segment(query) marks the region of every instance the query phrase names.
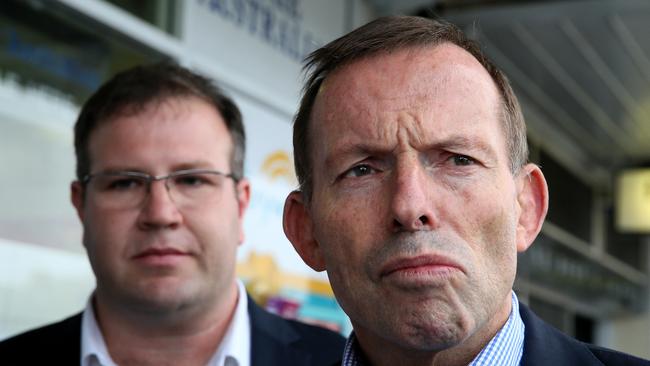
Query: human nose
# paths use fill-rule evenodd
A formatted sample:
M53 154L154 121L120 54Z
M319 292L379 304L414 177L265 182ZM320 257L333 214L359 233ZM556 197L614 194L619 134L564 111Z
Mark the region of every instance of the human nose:
M166 228L172 228L176 227L182 223L183 217L172 197L172 193L167 182L169 178L165 177L162 179L154 179L150 181L147 194L142 205L138 221L138 225L141 229Z
M417 231L430 230L434 228L437 222L434 213L432 198L430 193L432 189L431 184L433 183L424 168L417 162L414 161L410 162L406 162L397 167L394 179L394 188L391 201L392 227L394 231Z

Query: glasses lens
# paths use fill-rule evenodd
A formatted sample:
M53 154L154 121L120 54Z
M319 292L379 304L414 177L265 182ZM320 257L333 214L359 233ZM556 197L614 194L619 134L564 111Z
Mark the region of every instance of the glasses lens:
M168 182L169 190L175 202L179 204L194 205L208 200L215 199L223 184L224 176L214 172L188 172L170 176Z
M154 177L142 173L134 172L112 173L99 173L92 176L88 183L88 188L97 205L105 208L126 209L140 206L146 199L150 189L149 185L151 181L164 180L173 203L179 206L192 206L216 199L224 183L225 175L217 171L202 171L179 171L168 176Z
M93 194L91 196L96 200L97 204L103 207L114 208L121 208L132 207L140 204L146 195L147 191L147 178L138 176L123 174L99 174L93 176L89 183L89 187Z

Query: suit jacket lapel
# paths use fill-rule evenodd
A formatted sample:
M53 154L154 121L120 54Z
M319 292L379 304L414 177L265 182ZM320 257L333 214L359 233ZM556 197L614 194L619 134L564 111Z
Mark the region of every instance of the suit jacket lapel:
M251 324L251 366L286 365L296 364L301 365L311 365L311 354L292 346L292 344L300 340L300 335L289 326L287 322L272 315L264 311L249 297L248 302L248 308Z
M524 305L520 303L520 313L525 326L525 335L523 356L521 366L545 366L549 365L560 366L589 365L603 365L593 354L586 345L560 332L544 322L533 313Z

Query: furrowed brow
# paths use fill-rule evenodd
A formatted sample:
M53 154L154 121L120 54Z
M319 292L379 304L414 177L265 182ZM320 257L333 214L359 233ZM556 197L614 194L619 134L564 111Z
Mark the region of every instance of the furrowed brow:
M484 157L491 161L497 162L497 154L495 150L481 139L455 135L446 138L431 145L430 148L442 150L446 150L461 153L466 150L468 153L479 152Z
M325 167L330 169L337 165L341 161L350 158L373 155L373 156L380 155L386 155L392 151L388 147L373 144L363 143L359 144L351 144L334 148L329 151L325 159Z

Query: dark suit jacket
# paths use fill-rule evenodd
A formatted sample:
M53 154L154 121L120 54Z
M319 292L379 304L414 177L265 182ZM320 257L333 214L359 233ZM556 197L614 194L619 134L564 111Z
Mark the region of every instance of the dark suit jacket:
M527 366L629 366L650 366L650 361L640 359L630 355L581 342L562 333L540 319L528 308L520 302L520 314L525 325L524 349L520 366ZM330 364L330 366L340 366L341 361Z
M650 361L643 360L626 354L581 342L562 333L543 321L524 305L520 303L520 313L525 326L524 349L521 364L523 366L546 366L550 365L557 366L601 366L628 365L632 366L639 365L650 366Z
M284 319L263 310L249 298L248 304L251 326L251 366L274 365L310 365L314 366L329 365L341 359L344 341L342 336L322 328ZM60 365L79 365L81 353L81 314L77 314L62 321L18 335L0 343L0 366Z

